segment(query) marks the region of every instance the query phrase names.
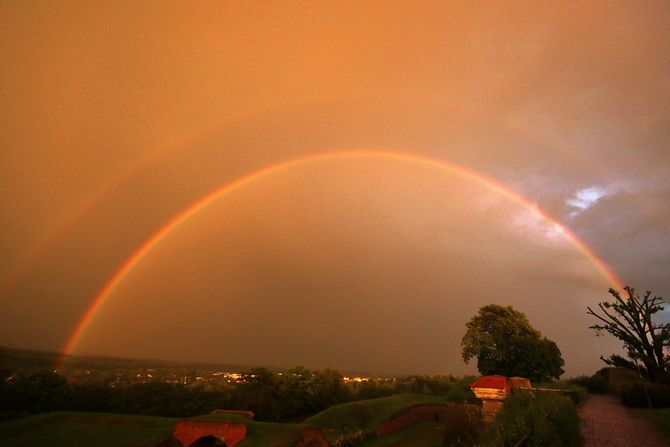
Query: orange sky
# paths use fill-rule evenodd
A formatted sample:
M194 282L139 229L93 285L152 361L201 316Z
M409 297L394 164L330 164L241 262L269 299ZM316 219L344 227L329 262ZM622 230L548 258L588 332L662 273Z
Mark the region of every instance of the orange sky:
M58 350L104 284L145 240L184 208L212 190L264 166L320 152L384 148L445 160L496 179L539 205L587 243L626 283L669 296L668 110L670 95L670 9L666 2L422 2L288 2L116 3L118 2L4 2L0 7L0 140L3 146L0 167L0 344ZM457 348L466 322L481 304L514 304L564 350L568 371L587 372L599 367L598 356L613 345L589 335L585 306L606 295L607 282L582 254L524 208L471 181L429 173L414 165L373 161L324 162L273 175L215 203L156 248L118 289L80 344L81 352L115 355L409 372L464 372ZM589 350L573 346L585 336Z

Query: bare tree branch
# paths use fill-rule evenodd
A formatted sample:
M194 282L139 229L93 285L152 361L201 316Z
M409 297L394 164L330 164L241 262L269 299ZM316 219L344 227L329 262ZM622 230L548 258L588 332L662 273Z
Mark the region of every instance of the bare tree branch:
M587 306L587 314L596 318L598 323L589 327L599 333L604 331L621 340L628 351L628 357L634 362L630 363L618 356L613 356L608 359L601 357L607 364L634 365L636 361L642 362L650 379L654 381L670 378L670 358L664 354L664 347L670 346L670 323L654 323L653 315L664 309L662 297L652 296L649 290L641 297L636 294L634 288L627 286L624 289L627 295L625 299L615 289L609 289L609 293L614 298L613 302L605 301L598 303L598 310Z

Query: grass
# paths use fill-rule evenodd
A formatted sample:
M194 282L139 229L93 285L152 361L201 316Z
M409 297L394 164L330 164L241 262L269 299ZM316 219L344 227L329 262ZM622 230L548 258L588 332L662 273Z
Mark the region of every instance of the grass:
M174 418L96 413L59 412L32 416L0 422L0 445L4 447L72 447L96 447L141 446L162 441L169 437L178 419ZM235 414L198 415L194 420L216 420L246 423L247 427L247 439L239 446L244 447L293 447L301 438L301 431L308 426L323 428L326 436L335 436L344 428L351 430L359 429L373 435L384 422L418 404L446 404L444 396L417 395L406 394L343 404L328 409L310 418L301 424L257 422ZM418 428L409 427L383 438L373 440L386 443L369 445L415 445L399 441L389 444L395 438L426 431L432 433L428 427L418 423ZM433 444L417 444L428 446Z
M384 422L416 405L423 404L447 404L444 396L404 394L399 394L386 397L359 401L338 405L325 410L306 420L305 423L309 425L326 428L334 428L347 427L353 429L372 430L376 431Z
M307 426L300 424L274 423L260 422L250 422L248 426L247 438L240 445L240 447L294 447L302 438L301 430Z
M661 430L665 437L668 441L670 446L670 408L665 408L661 409L638 409L637 411L644 415L653 421Z
M140 416L94 413L63 412L38 415L0 423L0 444L4 447L54 447L67 446L96 447L141 446L159 442L169 437L178 419L147 416ZM240 445L244 447L293 447L301 438L302 429L307 426L301 424L290 424L270 423L251 421L238 415L205 415L191 419L200 420L222 420L247 423L247 439Z
M420 422L401 429L382 437L372 439L361 444L360 447L394 447L398 446L409 447L442 447L445 434L445 427L443 423L429 422Z
M147 416L137 416L91 413L49 413L0 423L0 445L7 447L83 446L114 447L123 446L139 446L152 442L156 442L166 438L171 434L176 419Z
M185 418L191 420L212 421L238 422L248 424L251 420L245 415L233 413L218 413L216 414L206 414L198 416L187 418Z
M305 424L322 428L325 437L331 444L335 441L359 431L363 439L370 439L375 437L377 431L385 422L417 405L424 404L447 404L445 396L405 394L398 394L391 396L348 403L331 407L304 421ZM359 437L354 435L355 440Z

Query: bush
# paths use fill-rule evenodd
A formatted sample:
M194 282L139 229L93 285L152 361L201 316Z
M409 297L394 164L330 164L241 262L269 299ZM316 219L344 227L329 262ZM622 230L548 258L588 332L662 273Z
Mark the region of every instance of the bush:
M582 375L568 380L569 383L577 385L586 388L590 393L599 394L604 394L609 392L609 389L605 375L597 373L591 376Z
M654 383L646 383L646 393L645 392L644 384L637 383L632 386L622 389L620 393L620 399L625 406L634 407L649 407L646 394L647 392L654 408L665 408L670 407L670 386L664 384Z
M570 381L558 381L544 384L539 384L536 388L542 388L558 390L562 391L561 394L567 397L576 405L578 405L584 401L588 396L588 392L586 388L580 385L573 383Z
M470 388L470 384L476 379L471 376L466 376L453 384L445 396L448 402L463 403L474 403L479 404L482 402L477 399Z
M514 446L528 434L526 446L531 447L550 447L577 446L579 441L579 419L575 406L568 398L552 393L531 392L523 390L515 390L510 398L505 400L503 408L497 417L494 425L487 434L483 446Z
M355 446L361 443L365 440L374 435L361 429L351 429L345 430L343 429L336 437L335 439L331 441L331 447L344 447Z
M443 446L448 447L455 447L476 445L479 440L482 430L482 422L481 407L472 405L452 405L447 406L447 411Z

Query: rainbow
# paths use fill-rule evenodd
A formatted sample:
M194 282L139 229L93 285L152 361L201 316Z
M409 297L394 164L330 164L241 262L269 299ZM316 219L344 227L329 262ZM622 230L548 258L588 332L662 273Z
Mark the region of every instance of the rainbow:
M63 238L72 230L76 223L82 220L104 199L110 196L133 178L141 174L172 153L177 152L207 136L212 135L226 124L245 123L249 118L274 111L274 108L263 107L242 111L227 118L223 122L217 122L211 125L200 127L186 133L179 139L168 144L158 145L147 154L123 170L98 190L92 193L54 228L50 231L29 250L27 254L16 263L0 281L0 298L9 293L28 272L36 264Z
M129 256L104 285L92 301L69 336L61 351L63 357L74 351L91 323L118 286L151 251L172 232L195 215L222 197L256 181L269 174L291 169L314 162L332 159L372 158L384 158L407 162L416 163L446 172L459 175L478 182L521 205L543 219L557 226L565 237L587 258L612 286L618 289L623 288L623 283L601 259L591 249L572 232L547 213L539 208L527 198L494 179L471 169L446 161L426 156L391 150L367 150L334 151L314 154L289 160L263 167L215 189L197 200L177 214L164 224Z
M119 189L130 180L172 153L181 150L206 135L212 135L224 125L220 122L192 130L175 142L157 147L112 179L100 189L89 196L41 240L0 279L0 298L8 294L28 272L37 263L80 221L87 215L104 199ZM518 133L529 140L541 143L559 152L577 163L593 167L595 172L604 172L609 179L617 177L602 164L597 164L582 151L573 150L566 141L557 142L540 133L533 127L520 123L510 123L493 114L487 114L483 117L487 123L494 123L500 127L506 127ZM225 119L225 123L243 122L251 117L282 110L278 108L260 107L240 112ZM467 117L473 118L482 114L481 110L475 110L457 102L450 102L450 108ZM635 202L635 206L647 215L653 218L661 211L648 204ZM654 219L668 229L667 219ZM435 97L420 98L424 102L434 102ZM300 105L314 104L311 100Z

